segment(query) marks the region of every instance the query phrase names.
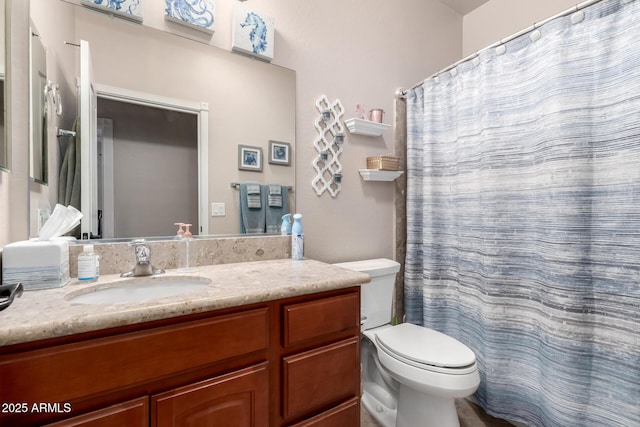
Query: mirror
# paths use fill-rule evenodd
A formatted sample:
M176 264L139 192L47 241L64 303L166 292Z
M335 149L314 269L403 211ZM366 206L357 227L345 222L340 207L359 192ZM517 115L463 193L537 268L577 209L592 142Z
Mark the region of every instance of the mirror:
M5 52L6 52L5 45L5 0L0 0L0 108L2 108L2 112L0 115L0 169L8 169L8 145L6 141L5 123L6 123L5 80L6 71L5 70L6 59Z
M112 17L84 6L66 1L31 0L31 16L47 49L48 69L69 70L63 78L60 74L56 79L72 81L79 75L80 49L63 42L86 40L90 47L94 80L98 98L97 106L99 119L112 120L113 146L134 140L139 143L137 147L135 166L139 170L157 169L170 176L176 172L170 161L155 159L153 155L160 151L157 137L143 143L139 135L122 135L123 128L131 128L131 124L119 125L119 115L105 107L108 100L162 108L169 111L167 120L174 118L170 111L185 113L167 105L195 105L202 114L189 110L186 114L197 114L198 137L207 143L198 152L197 165L190 168L209 171L206 181L199 172L198 188L171 188L166 184L148 185L145 193L167 204L150 207L150 215L169 210L183 193L199 194L199 234L236 234L240 232L239 191L229 185L234 182L276 183L293 187L289 194L290 211L295 211L295 160L288 165L268 163L269 140L291 143L291 158L295 159L295 71L260 61L212 46L209 39L201 35L184 36L184 27L157 16L159 11L164 14L165 0L145 0L145 23L140 24ZM52 194L58 192L58 173L66 148L72 139L67 137L57 138L55 145L50 136L49 153L58 156L49 172L49 186L57 189L48 193L51 207L58 201ZM238 165L238 145L260 146L265 156L262 172L239 170ZM142 237L146 235L175 235L174 222L196 221L179 218L162 220L159 229L138 232L136 227L113 237ZM137 210L111 220L113 230L122 229L121 222L132 216L145 218ZM78 105L66 109L61 121L71 128ZM61 84L64 98L79 99L75 86L67 94ZM141 96L155 100L148 103L139 100ZM100 189L96 198L104 197L105 189ZM216 217L212 211L212 203L216 204ZM134 165L124 166L131 172Z
M46 52L35 25L32 22L30 30L31 34L29 47L30 53L29 57L30 95L30 178L34 181L43 184L47 184L48 180L48 164L47 160L48 148L48 122L47 81Z

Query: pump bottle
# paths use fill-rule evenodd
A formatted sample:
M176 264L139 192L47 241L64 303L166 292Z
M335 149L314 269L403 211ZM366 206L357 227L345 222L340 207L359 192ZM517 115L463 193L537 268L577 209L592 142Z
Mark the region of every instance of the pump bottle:
M292 260L302 260L303 258L304 247L303 234L303 227L301 221L302 215L297 213L293 215L294 221L292 228Z
M193 224L182 224L185 228L180 244L179 253L179 266L178 271L184 273L196 272L197 270L195 261L195 257L193 245L193 241L192 234L189 227Z

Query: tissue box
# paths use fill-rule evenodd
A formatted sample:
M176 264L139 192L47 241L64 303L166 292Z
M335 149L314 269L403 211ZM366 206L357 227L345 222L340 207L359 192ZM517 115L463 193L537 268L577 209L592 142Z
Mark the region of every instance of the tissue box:
M25 290L34 290L54 288L65 286L70 281L69 270L69 252L68 239L55 239L48 241L31 240L12 243L4 247L2 253L2 284L22 283Z

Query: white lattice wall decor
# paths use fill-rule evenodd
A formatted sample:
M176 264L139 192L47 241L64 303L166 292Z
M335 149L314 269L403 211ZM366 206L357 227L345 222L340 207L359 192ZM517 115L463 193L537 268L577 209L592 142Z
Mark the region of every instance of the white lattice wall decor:
M342 168L339 157L343 150L343 145L345 134L344 128L340 120L344 113L344 108L339 100L330 103L326 96L322 95L316 102L316 107L319 113L319 115L314 124L318 134L314 142L314 146L319 155L312 162L313 168L317 172L317 176L312 180L312 185L318 196L322 195L326 190L330 193L332 197L336 197L341 188Z

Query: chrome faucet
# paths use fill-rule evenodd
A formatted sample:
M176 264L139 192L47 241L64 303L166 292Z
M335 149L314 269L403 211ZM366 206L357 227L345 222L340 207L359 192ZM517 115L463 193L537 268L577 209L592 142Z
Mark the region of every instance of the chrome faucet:
M150 246L143 240L135 240L129 243L129 245L134 247L136 259L136 263L132 270L121 274L121 277L132 277L156 275L165 273L164 269L156 269L151 265L150 258Z

